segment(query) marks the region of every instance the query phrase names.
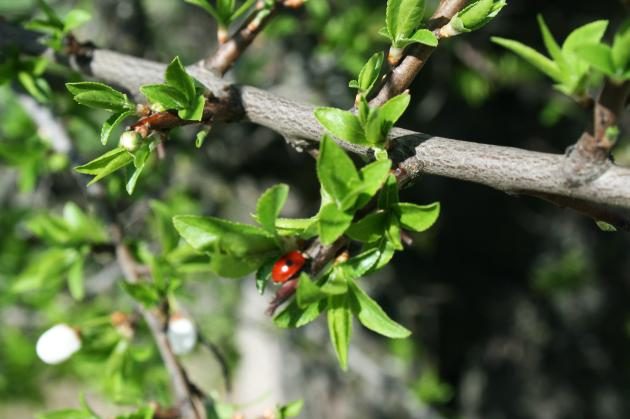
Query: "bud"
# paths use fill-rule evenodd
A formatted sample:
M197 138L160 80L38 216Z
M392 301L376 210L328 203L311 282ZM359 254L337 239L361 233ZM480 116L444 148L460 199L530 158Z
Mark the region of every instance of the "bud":
M506 4L506 0L477 0L467 6L453 17L448 24L440 29L440 37L445 38L476 30L482 27L495 17Z
M121 134L119 142L119 146L125 149L130 152L134 152L140 148L142 142L142 138L140 134L135 131L125 131Z
M189 318L178 315L173 315L169 321L167 335L170 345L174 353L178 355L183 355L192 351L197 341L197 332L194 323Z
M79 334L76 330L65 324L57 324L44 332L39 338L36 345L36 352L39 358L44 362L51 365L58 364L68 359L81 348L81 342Z

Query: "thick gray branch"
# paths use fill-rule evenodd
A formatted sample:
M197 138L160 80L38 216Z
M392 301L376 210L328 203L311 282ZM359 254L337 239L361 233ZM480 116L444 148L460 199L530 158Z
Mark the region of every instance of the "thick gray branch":
M610 164L601 176L587 183L576 186L567 180L566 156L444 138L395 128L390 135L395 143L393 155L402 162L402 166L411 178L426 173L483 184L508 193L575 199L589 203L617 207L625 213L630 207L630 169ZM188 68L189 72L201 82L216 96L223 96L230 89L240 97L247 119L276 131L286 138L318 142L324 132L313 116L313 106L292 101L253 87L232 85L200 66L196 65ZM76 68L98 79L123 87L135 96L141 84L161 82L165 65L105 50L95 50L92 59L81 65L70 63ZM42 49L32 45L34 38L21 34L24 30L7 29L8 24L0 22L0 48L14 41L24 51L41 53ZM369 153L365 148L344 144L347 149L360 154Z

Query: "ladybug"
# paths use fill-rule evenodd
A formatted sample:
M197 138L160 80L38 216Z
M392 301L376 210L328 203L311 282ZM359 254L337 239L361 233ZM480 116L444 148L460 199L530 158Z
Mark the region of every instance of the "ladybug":
M298 251L292 251L280 257L274 264L270 275L274 283L284 283L296 275L303 267L306 261L305 257Z

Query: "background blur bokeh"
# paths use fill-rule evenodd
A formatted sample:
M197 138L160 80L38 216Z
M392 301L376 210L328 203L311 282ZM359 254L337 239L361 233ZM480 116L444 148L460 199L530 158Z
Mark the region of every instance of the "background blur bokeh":
M222 402L235 403L253 416L277 402L305 398L305 418L619 419L630 412L630 241L626 234L600 231L592 220L532 198L512 196L475 184L428 176L402 193L404 199L416 203L442 202L440 221L383 271L363 281L394 318L415 332L408 341L389 341L356 326L350 354L350 371L344 374L338 368L321 319L303 329L289 332L275 329L264 311L269 296L257 297L252 279L237 281L192 274L181 290L180 303L197 319L205 336L227 354L235 389L228 395L216 360L203 347L184 359L198 383ZM30 236L23 223L34 211L59 211L68 200L89 209L85 186L71 174L71 161L51 150L46 137L29 116L28 99L6 84L0 91L0 417L29 417L34 412L78 404L81 390L101 411L119 411L110 401L126 402L125 397L166 400L167 380L148 336L140 336L124 385L106 374L111 357L78 357L59 367L44 366L35 356L34 341L49 324L69 318L88 318L130 308L132 302L115 283L120 274L108 254L91 259L86 266L87 299L79 303L68 297L63 279L51 266L34 275L37 254L47 247ZM510 38L543 49L535 15L541 12L557 38L562 39L574 28L596 19L608 19L613 30L629 15L623 1L512 0L495 22L478 32L448 41L436 51L412 87L412 103L400 126L440 136L559 153L576 141L591 116L552 88L551 82L510 53L489 42L491 34ZM150 239L157 230L149 199L161 199L173 214L201 213L246 221L260 193L272 184L283 181L292 187L286 215L309 216L317 210L319 193L313 158L292 150L279 135L248 123L214 128L202 149L193 147L194 131L182 128L167 145L167 160L153 163L132 199L125 195L123 177L112 176L102 185L123 215L131 238ZM385 0L310 0L305 9L279 16L244 56L229 77L302 101L348 107L354 98L346 85L372 53L387 46L377 33L383 22ZM94 16L76 35L108 48L165 62L177 54L188 64L209 55L216 45L212 19L193 6L175 0L77 1L50 1L59 12L81 6ZM105 116L73 104L62 83L79 77L57 67L46 76L56 95L51 105L80 154L70 158L84 162L101 152L97 130ZM29 20L36 12L31 0L0 0L0 16L13 21ZM614 155L620 164L630 164L630 139L627 128ZM35 291L16 291L14 284L26 276L41 280Z

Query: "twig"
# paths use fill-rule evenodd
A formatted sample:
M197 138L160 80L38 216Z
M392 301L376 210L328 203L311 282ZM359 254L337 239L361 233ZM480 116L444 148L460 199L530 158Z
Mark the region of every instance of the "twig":
M207 348L212 354L220 367L224 382L228 393L232 392L232 385L230 373L229 365L227 360L218 346L214 343L205 337L200 331L201 329L197 326L198 339L200 344Z
M409 87L428 59L436 48L421 44L415 44L408 48L406 57L397 65L391 70L384 80L378 92L373 99L370 100L370 105L374 107L381 105L391 98L401 93ZM467 0L442 0L431 18L429 22L429 27L439 39L439 29L450 21L455 14L465 6Z
M218 74L223 75L232 67L245 50L273 17L278 9L279 3L275 2L271 8L266 8L263 2L258 2L256 8L249 16L233 36L224 43L220 44L218 50L210 57L202 61L202 65L206 68L217 72Z
M147 324L160 353L161 357L169 376L178 408L182 419L206 419L205 411L203 407L203 403L187 376L185 371L172 350L166 334L167 321L168 317L165 313L157 313L146 308L141 305L137 306ZM139 281L135 260L127 247L122 240L122 230L117 226L112 226L112 233L116 242L116 258L127 282L133 284Z

